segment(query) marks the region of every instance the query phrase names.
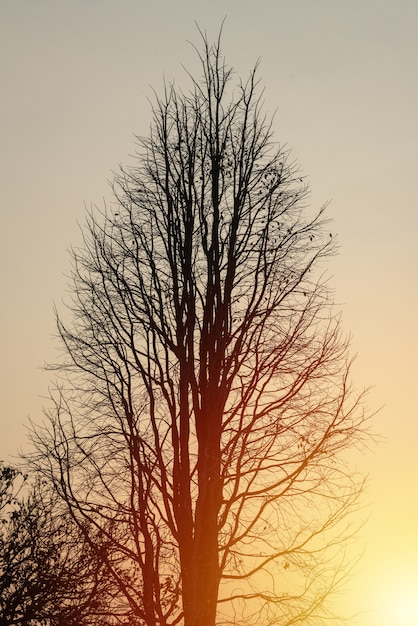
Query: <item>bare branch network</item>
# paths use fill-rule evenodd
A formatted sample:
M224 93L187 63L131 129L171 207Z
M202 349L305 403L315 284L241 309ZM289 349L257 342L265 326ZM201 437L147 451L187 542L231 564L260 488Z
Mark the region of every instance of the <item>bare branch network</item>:
M155 626L213 626L217 624L318 624L328 616L325 600L345 576L344 547L353 534L349 513L356 509L363 482L346 464L347 452L362 440L366 418L361 398L350 390L348 352L323 272L323 264L336 250L323 210L309 218L306 211L307 187L287 151L273 141L271 121L264 115L256 68L246 81L234 84L232 70L224 63L219 41L211 47L203 36L200 80L190 76L191 90L185 94L168 85L161 98L156 96L149 137L139 139L137 163L120 171L114 182L115 208L89 213L82 248L73 251L71 323L56 317L64 354L45 427L33 434L37 450L32 461L50 480L105 568L115 590L108 614L115 623Z

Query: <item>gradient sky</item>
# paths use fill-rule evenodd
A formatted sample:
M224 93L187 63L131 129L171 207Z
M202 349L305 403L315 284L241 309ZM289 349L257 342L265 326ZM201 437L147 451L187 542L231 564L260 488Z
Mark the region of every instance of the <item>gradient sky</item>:
M185 79L182 63L193 71L197 61L188 41L199 42L195 19L213 40L225 15L223 47L228 63L244 76L260 56L267 112L277 111L274 125L276 140L287 144L311 183L312 208L331 200L328 212L341 245L340 255L328 264L347 333L352 333L352 352L358 354L354 372L357 387L373 386L368 399L372 409L383 407L372 425L385 442L357 461L370 475L364 515L371 514L357 545L366 552L345 594L337 602L348 611L369 610L353 622L361 626L416 626L418 621L403 594L418 598L418 414L416 394L418 231L417 169L418 161L418 2L414 0L185 0L148 2L137 0L0 0L0 173L1 181L0 214L1 353L0 459L11 461L19 447L25 447L25 423L28 416L39 421L49 378L41 366L56 359L53 301L59 306L67 291L65 274L69 271L68 247L80 243L79 223L83 222L84 206L111 198L108 183L120 163L129 164L135 148L133 134L144 135L149 129L151 86L160 91L164 77L181 85Z

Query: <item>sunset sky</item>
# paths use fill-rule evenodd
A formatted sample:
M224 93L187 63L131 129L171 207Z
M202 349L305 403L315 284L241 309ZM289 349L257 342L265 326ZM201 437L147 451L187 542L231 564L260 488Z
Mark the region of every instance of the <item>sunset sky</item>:
M365 553L344 595L336 600L345 613L365 612L352 621L358 626L418 626L418 410L417 395L418 301L418 0L165 0L0 0L0 172L1 182L0 215L1 352L0 459L11 463L19 448L27 446L25 428L28 417L40 422L50 376L41 367L57 357L53 311L67 296L68 248L79 243L85 207L111 199L108 181L120 163L131 164L135 147L134 134L147 135L151 117L152 88L160 92L164 79L187 85L183 64L193 72L197 66L196 55L188 41L200 44L195 22L214 40L225 15L223 46L227 61L244 77L259 58L267 114L277 110L274 123L275 139L288 146L310 181L312 209L330 201L328 212L340 244L339 256L330 260L328 268L347 334L352 334L352 354L358 354L353 374L357 388L370 387L369 406L380 411L373 421L373 430L381 435L382 443L354 461L371 475L361 515L370 518L358 537L358 552Z

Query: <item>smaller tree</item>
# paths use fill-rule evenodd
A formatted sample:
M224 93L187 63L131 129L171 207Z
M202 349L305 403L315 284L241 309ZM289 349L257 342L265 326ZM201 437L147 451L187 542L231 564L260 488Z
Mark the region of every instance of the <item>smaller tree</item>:
M16 468L0 465L0 623L5 626L15 624L22 626L50 626L94 624L105 626L111 622L102 620L101 616L107 585L101 574L102 570L99 559L93 554L85 540L68 515L58 508L56 499L46 483L38 479L31 481Z
M4 523L4 516L9 515L13 512L18 504L18 499L22 486L26 479L26 477L18 470L12 467L4 465L4 463L0 460L0 514L3 525Z

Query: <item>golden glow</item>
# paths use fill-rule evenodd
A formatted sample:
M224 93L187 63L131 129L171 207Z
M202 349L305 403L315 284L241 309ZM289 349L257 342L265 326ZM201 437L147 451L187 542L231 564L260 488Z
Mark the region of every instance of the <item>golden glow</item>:
M379 592L380 598L377 598L379 605L377 609L381 626L418 626L418 575L415 573L415 578L411 579L405 571L405 577L391 582L389 580Z
M397 593L390 604L388 614L389 619L395 626L418 626L418 598L415 591L410 590L406 590L399 593Z
M0 210L1 359L0 459L15 459L17 448L29 449L23 424L27 415L40 422L51 375L39 365L56 362L58 355L52 336L55 326L51 303L67 299L68 245L81 245L78 223L84 223L83 201L101 204L103 194L109 199L110 189L105 182L120 161L129 166L135 143L133 134L148 134L150 85L160 91L163 79L182 81L181 62L190 67L192 51L187 41L197 41L193 19L214 38L226 12L224 37L226 57L244 80L254 61L261 56L260 76L266 89L266 110L279 109L273 125L276 140L286 143L312 183L312 210L332 199L328 213L341 245L340 254L325 268L332 274L337 303L343 303L343 330L353 335L353 354L358 354L353 376L357 389L371 385L370 408L384 407L370 426L385 441L363 460L371 479L363 502L371 508L359 511L359 520L370 517L353 552L365 552L344 594L336 598L343 615L353 615L352 626L413 626L414 594L418 595L418 452L417 368L416 364L418 292L416 279L418 272L416 183L418 119L417 38L418 1L372 0L365 2L251 2L209 3L204 0L164 3L126 2L122 12L116 2L97 3L74 0L68 3L2 2L1 38L4 63L4 85L0 107L2 115L2 194Z

